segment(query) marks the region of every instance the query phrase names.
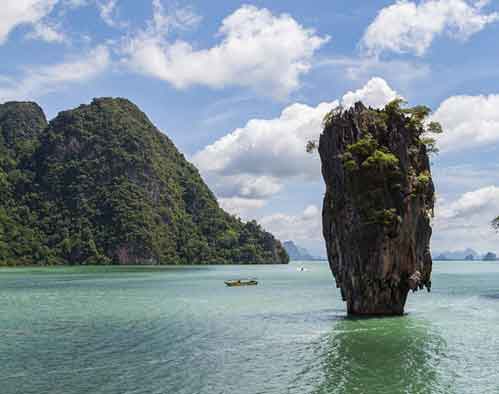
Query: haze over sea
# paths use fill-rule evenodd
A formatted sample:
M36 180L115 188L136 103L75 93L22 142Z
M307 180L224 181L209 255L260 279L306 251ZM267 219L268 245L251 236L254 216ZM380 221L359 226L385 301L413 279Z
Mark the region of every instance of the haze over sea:
M499 336L494 334L499 326L499 263L435 262L432 293L409 294L406 316L380 319L348 319L326 263L303 263L309 271L297 272L300 263L278 266L135 267L84 267L0 269L0 390L2 394L162 393L191 394L236 393L240 394L273 393L499 393ZM231 288L225 287L222 280L247 276L259 278L257 287Z

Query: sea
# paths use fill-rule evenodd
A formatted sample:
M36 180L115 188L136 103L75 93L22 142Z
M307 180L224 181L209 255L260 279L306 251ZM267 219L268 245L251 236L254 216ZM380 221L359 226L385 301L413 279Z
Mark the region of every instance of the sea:
M437 393L499 393L499 262L434 262L432 292L417 292L409 295L405 317L354 319L348 317L326 262L294 262L288 265L248 266L116 267L0 268L0 394L7 394L267 394L342 393L346 394ZM258 278L258 286L226 287L223 280L247 277Z

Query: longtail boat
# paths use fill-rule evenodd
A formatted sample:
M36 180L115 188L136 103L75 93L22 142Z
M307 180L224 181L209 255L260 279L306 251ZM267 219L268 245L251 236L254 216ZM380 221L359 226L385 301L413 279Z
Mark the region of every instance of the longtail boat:
M253 286L258 284L258 281L254 279L233 279L235 280L230 280L224 281L225 284L230 287L245 286Z

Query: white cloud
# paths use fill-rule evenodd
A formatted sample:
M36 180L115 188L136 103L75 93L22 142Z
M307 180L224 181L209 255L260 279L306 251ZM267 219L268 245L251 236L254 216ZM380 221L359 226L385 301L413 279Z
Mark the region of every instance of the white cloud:
M305 150L306 143L310 140L317 140L323 128L322 123L324 116L332 109L340 105L340 100L324 102L315 107L296 103L285 108L278 118L270 119L251 119L244 127L236 129L195 154L193 160L217 195L222 197L267 198L280 191L285 181L316 181L320 179L320 161L317 154L308 154ZM373 78L362 88L344 95L341 102L346 107L357 101L362 101L367 105L380 108L398 95L394 92L382 78Z
M318 137L322 129L322 120L326 113L338 105L338 101L327 103L322 103L315 107L302 104L293 104L284 109L279 117L274 119L252 119L244 127L237 129L200 151L194 156L193 161L207 178L208 182L219 194L260 198L274 194L280 190L283 182L286 178L317 179L320 175L320 167L318 155L307 154L305 148L307 141Z
M161 40L161 36L166 34L173 30L185 30L193 28L199 24L202 19L203 18L195 13L192 8L188 7L181 8L175 7L165 10L161 0L152 0L153 12L153 19L149 23L149 27L145 34L155 39Z
M234 86L248 87L279 98L285 97L300 86L300 76L309 71L314 54L329 38L317 36L313 30L304 28L289 15L285 14L275 16L269 10L247 5L243 6L224 19L218 33L221 40L217 45L206 49L195 49L190 43L180 40L171 43L165 39L165 26L172 26L172 18L164 13L159 0L154 0L154 19L147 30L141 32L126 42L123 49L126 56L125 62L135 71L161 79L180 89L195 85L203 85L215 88ZM173 20L180 20L180 25L196 22L191 14L177 15Z
M0 15L0 44L3 44L7 39L11 31L16 27L22 24L35 24L40 21L52 11L58 0L3 0Z
M88 80L95 77L106 69L110 63L110 57L108 49L104 46L99 46L83 56L79 58L70 59L66 62L48 66L37 66L26 70L25 74L22 79L16 80L5 78L0 78L0 101L31 99L56 90L70 83L80 82Z
M387 83L383 78L375 77L368 81L368 83L363 87L353 92L349 92L343 96L342 103L343 107L350 107L358 101L362 101L366 106L370 106L374 108L382 108L389 102L398 97L398 95Z
M113 27L120 26L125 26L126 24L116 21L116 9L118 0L2 0L2 8L0 14L0 45L4 43L8 38L9 34L17 27L21 25L28 25L32 30L27 33L26 37L30 39L39 39L48 42L67 42L68 38L59 30L60 21L68 10L90 5L95 5L98 9L101 17L105 23ZM58 19L56 24L52 19L55 19L54 13Z
M495 142L499 141L499 95L492 95L486 96L481 95L477 96L454 96L449 98L442 102L431 118L441 123L444 129L444 133L438 136L438 145L442 152L453 151L457 151L466 148L485 146Z
M466 192L457 200L447 205L441 206L438 209L438 218L443 220L456 219L463 219L468 220L487 211L492 209L496 212L496 216L499 215L499 187L493 186L489 186L470 192ZM489 222L493 217L489 217Z
M449 201L439 199L436 207L435 218L433 225L432 247L436 250L454 249L463 249L467 247L479 248L483 251L490 250L497 250L497 243L499 235L495 234L490 227L490 223L492 219L499 215L499 186L490 185L473 191L464 193L456 199Z
M39 39L48 42L56 42L61 43L67 41L67 40L64 34L58 30L58 26L52 25L47 23L37 22L33 27L33 31L27 34L27 38L34 39Z
M207 182L216 190L219 197L226 197L239 196L245 198L262 199L273 195L280 191L282 186L278 178L272 176L262 175L242 174L218 176L214 175L211 179L209 170Z
M232 197L230 198L219 198L218 200L221 207L226 211L232 214L244 219L251 212L257 209L262 208L265 204L265 200L260 199L256 199L236 197Z
M270 174L277 176L303 175L307 176L317 168L317 158L306 153L304 148L308 140L316 138L322 130L322 120L326 113L339 104L337 102L321 103L316 107L295 103L285 108L277 119L252 119L242 128L237 129L205 148L194 156L194 162L205 171L223 171L228 175L243 173L262 175Z
M99 10L100 16L104 22L108 25L113 27L116 26L116 22L114 18L114 14L118 0L99 0L101 1L97 1L97 6Z
M309 205L300 215L290 215L279 213L264 217L259 220L259 223L268 231L272 233L282 240L292 240L297 241L310 240L315 241L321 239L322 235L321 214L319 208L314 205Z
M382 9L367 29L362 40L362 44L369 54L378 54L384 51L391 51L399 53L414 53L422 56L430 46L437 35L446 34L456 39L465 40L482 29L487 25L499 19L499 14L494 12L489 14L483 12L483 7L490 1L471 2L463 0L424 0L418 3L405 0L399 0L394 4Z

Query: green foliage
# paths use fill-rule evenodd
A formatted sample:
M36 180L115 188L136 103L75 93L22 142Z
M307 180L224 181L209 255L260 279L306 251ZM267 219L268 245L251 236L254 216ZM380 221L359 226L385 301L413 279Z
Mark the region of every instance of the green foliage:
M407 103L401 99L396 99L387 104L382 112L386 114L390 117L398 116L399 117L405 115L409 116L409 125L417 135L425 135L421 138L421 142L425 145L429 154L437 154L439 151L436 143L436 139L432 136L435 134L441 134L443 131L441 124L435 121L426 122L432 111L429 107L421 105L408 108L401 108L402 105Z
M347 146L346 151L342 156L343 165L348 172L356 171L360 168L367 170L379 170L377 171L391 170L395 171L398 170L399 159L385 147L380 147L378 142L376 140L370 133L366 133L366 135L354 143Z
M352 159L348 159L350 160L344 160L343 163L344 167L347 172L353 172L358 170L359 168L359 167L356 161Z
M402 108L402 106L407 104L407 101L403 99L398 97L393 100L387 104L384 108L384 112L389 116L398 115L402 113L404 113L404 111Z
M308 153L312 153L317 150L318 146L318 145L317 141L313 140L309 140L306 145L306 152Z
M431 180L431 176L429 172L428 171L424 171L418 175L416 179L419 184L423 185L427 185L429 184Z
M443 133L443 129L440 123L434 121L430 121L432 122L429 122L426 130L428 133L439 134Z
M363 138L361 138L356 142L347 146L347 152L354 156L358 156L365 159L366 158L374 153L378 146L377 142L371 134L367 133Z
M328 127L334 119L336 117L340 116L343 111L343 107L341 105L334 108L325 115L322 122L324 127Z
M423 121L431 114L431 110L428 106L419 105L417 106L405 109L402 109L401 112L410 115L413 121L414 121L418 124L422 124Z
M384 149L376 149L369 157L365 159L361 166L367 169L376 169L382 171L386 169L394 169L394 170L398 169L399 160L392 152L388 152Z
M427 152L430 154L438 154L439 152L439 148L437 147L437 143L435 138L427 136L423 136L425 137L421 137L421 143L425 145L426 147Z
M195 168L184 157L167 137L158 131L135 105L124 99L96 99L91 104L61 113L47 126L42 112L40 119L32 120L39 108L27 106L23 103L15 106L0 106L0 186L3 198L0 204L0 264L125 264L138 263L161 264L258 263L285 263L289 259L280 242L254 222L245 223L223 211Z
M374 210L370 211L368 215L368 223L373 224L379 224L387 228L391 227L401 222L401 217L397 214L397 210L393 208L389 209Z
M499 232L499 216L497 217L496 218L492 220L491 225L494 230L498 232Z

